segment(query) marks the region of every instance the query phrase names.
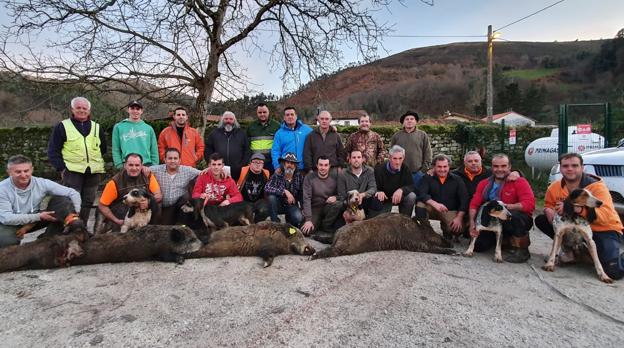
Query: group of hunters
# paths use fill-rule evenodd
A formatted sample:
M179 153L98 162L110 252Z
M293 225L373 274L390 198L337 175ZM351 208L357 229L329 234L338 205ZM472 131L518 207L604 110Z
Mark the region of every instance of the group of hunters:
M143 106L140 101L133 101L127 105L128 117L115 125L112 134L112 154L114 166L120 170L105 186L98 203L100 214L119 226L125 217L116 209L124 195L137 186L149 189L162 207L159 224L180 224L180 207L191 198L198 198L211 205L224 206L245 201L253 203L256 222L265 220L280 221L279 215L284 214L286 221L318 241L330 243L334 232L345 223L342 217L348 192L357 189L367 219L397 207L400 214L439 220L444 238L477 237L475 251L485 251L494 247L496 241L494 233L476 231L475 217L480 206L490 200L502 201L513 217L502 224L506 262L520 263L529 260L529 234L534 222L535 196L527 180L512 169L509 157L504 154L492 155L491 168L484 167L479 152L471 151L464 155L463 164L451 171L451 159L443 154L433 155L428 134L416 127L419 117L416 112L407 112L399 118L403 128L392 136L387 150L380 135L372 130L369 116L359 117L359 130L350 135L344 143L331 122L333 116L326 110L317 115L318 127L312 128L299 120L295 107L285 107L282 123L271 117L267 104L257 104L256 119L245 129L241 128L234 113L226 111L215 128L204 138L190 125L186 108L180 106L174 110L172 123L157 136L152 127L142 120ZM54 126L49 142L48 155L50 163L61 174L61 184L45 179L32 176L32 161L23 155L12 156L7 163L8 178L0 182L0 247L18 244L23 236L15 233L23 224L63 224L49 211L39 209L44 196L60 195L68 198L84 221L88 221L101 177L105 171L104 156L108 149L104 131L91 117L91 104L86 98L76 97L71 102L71 116ZM579 154L571 153L560 157L562 179L551 184L546 193L544 213L535 218L535 225L552 239L554 214L562 213L562 202L575 188L585 188L604 203L596 210L597 218L591 225L600 261L609 277L620 280L624 274L624 254L620 256L619 247L623 227L602 178L583 172L583 159ZM195 167L204 158L208 167L202 171Z

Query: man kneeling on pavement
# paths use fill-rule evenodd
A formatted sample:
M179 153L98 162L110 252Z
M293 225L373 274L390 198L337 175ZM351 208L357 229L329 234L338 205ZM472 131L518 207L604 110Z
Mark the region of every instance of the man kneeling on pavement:
M481 181L478 185L469 207L470 221L470 235L477 238L474 250L478 252L487 251L496 245L495 233L487 231L479 233L476 229L475 219L478 211L482 204L492 200L502 201L512 215L511 219L503 222L503 248L511 247L503 257L506 262L519 263L525 262L531 257L528 248L530 244L529 232L533 225L532 215L535 207L535 199L534 194L527 180L521 177L514 181L506 180L511 171L511 165L508 156L504 154L497 154L492 157L492 176Z
M304 234L308 235L314 230L313 239L326 243L331 243L333 239L333 235L336 230L335 222L343 210L343 202L337 200L337 173L334 171L330 172L330 161L328 157L322 155L318 157L316 165L317 170L309 172L304 179L303 188L303 213L305 221L301 229Z
M8 178L0 181L0 248L19 244L24 235L20 232L20 227L27 224L36 223L35 227L29 230L34 231L48 226L44 235L52 234L63 230L63 221L57 221L53 211L39 210L44 197L53 195L65 197L70 201L77 213L80 213L81 203L80 194L75 190L58 184L47 179L32 176L33 170L32 160L22 155L16 155L9 158L7 165Z
M578 153L569 153L561 156L559 160L562 179L553 182L546 190L544 214L537 216L535 220L536 226L545 234L551 238L555 237L552 222L555 214L563 214L563 202L572 191L579 188L586 189L603 204L599 207L595 208L596 218L590 226L593 233L592 238L595 243L599 260L606 274L611 278L617 280L624 277L624 253L620 254L620 243L624 227L614 207L612 198L603 180L599 177L583 172L583 159ZM576 261L576 257L592 262L587 249L580 255L567 254L561 253L558 258L558 263L568 263ZM586 217L588 213L586 209L581 208L581 215Z
M432 162L433 168L433 175L425 175L421 181L418 190L418 201L416 209L416 216L423 218L429 217L431 219L440 221L444 238L450 240L454 235L456 239L469 227L463 224L464 216L468 209L469 199L464 181L458 176L450 172L450 158L443 154L434 157Z

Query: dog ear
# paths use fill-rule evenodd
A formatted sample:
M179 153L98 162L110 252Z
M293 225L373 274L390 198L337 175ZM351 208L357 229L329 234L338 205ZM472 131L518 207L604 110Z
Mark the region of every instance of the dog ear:
M172 242L176 243L180 243L184 241L185 237L185 236L184 232L177 228L172 228L170 232L170 238Z
M587 222L592 223L596 220L597 216L595 209L596 208L588 208Z
M490 213L493 208L493 207L490 201L487 206L483 208L483 210L481 214L481 225L484 226L489 226L492 218L490 214Z
M136 208L134 206L130 206L132 207L129 207L128 211L127 216L130 218L135 215L136 211Z
M564 215L572 217L573 215L574 217L574 206L569 196L568 198L564 200L563 205L563 207Z

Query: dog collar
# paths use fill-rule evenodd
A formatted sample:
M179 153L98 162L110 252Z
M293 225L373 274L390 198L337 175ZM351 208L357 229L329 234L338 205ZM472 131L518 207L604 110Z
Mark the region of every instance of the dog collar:
M79 219L79 215L75 213L71 213L65 218L64 222L64 226L66 226L75 221Z

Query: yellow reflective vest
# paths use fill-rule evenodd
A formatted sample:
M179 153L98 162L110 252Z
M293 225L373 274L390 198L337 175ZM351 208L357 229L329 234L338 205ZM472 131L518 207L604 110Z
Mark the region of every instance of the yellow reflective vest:
M85 137L78 131L70 119L67 119L62 121L66 134L67 139L64 143L61 152L66 168L71 172L85 173L88 167L92 173L104 173L104 161L101 152L100 146L99 129L100 125L95 122L91 121L91 129L89 134Z

